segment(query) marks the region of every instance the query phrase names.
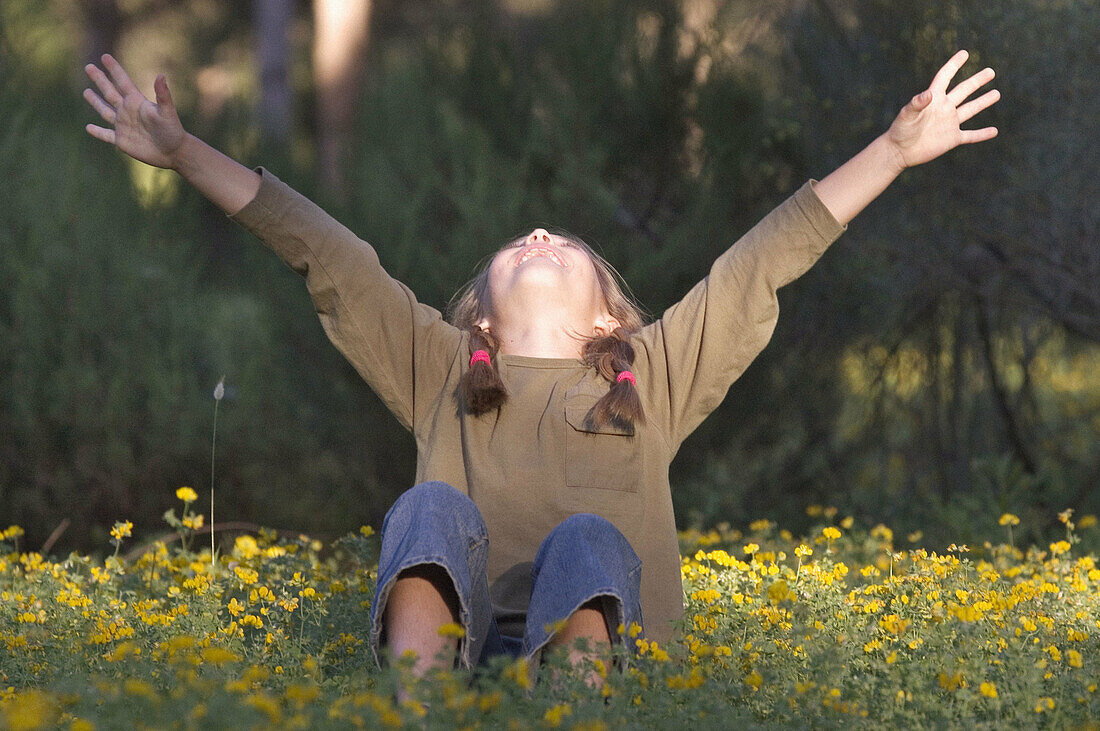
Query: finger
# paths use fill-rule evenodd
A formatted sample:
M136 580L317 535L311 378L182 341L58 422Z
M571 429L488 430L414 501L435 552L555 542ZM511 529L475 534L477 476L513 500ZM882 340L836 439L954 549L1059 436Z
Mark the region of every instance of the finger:
M107 77L101 69L93 64L89 64L85 66L85 72L98 88L103 98L113 107L118 107L122 102L122 96L112 82Z
M103 119L107 123L113 125L117 122L117 114L116 110L105 102L100 96L90 89L85 89L83 93L83 97Z
M964 64L969 56L968 52L964 50L960 50L950 58L936 74L930 86L931 89L945 93L951 81Z
M998 131L996 127L988 127L977 130L961 130L960 144L970 144L984 141L997 137Z
M93 137L107 143L114 145L116 140L116 136L114 130L101 127L91 124L87 124L85 127L86 131Z
M136 92L140 94L140 91L123 68L111 54L103 54L102 59L103 63L117 87L125 95Z
M959 107L957 111L960 123L965 122L994 104L1000 99L1000 92L994 89L987 92L978 98Z
M169 116L175 115L175 106L169 89L167 83L165 75L161 74L156 77L154 84L155 97L157 105Z
M968 97L995 77L995 72L990 68L986 68L961 82L946 95L955 107L965 101Z

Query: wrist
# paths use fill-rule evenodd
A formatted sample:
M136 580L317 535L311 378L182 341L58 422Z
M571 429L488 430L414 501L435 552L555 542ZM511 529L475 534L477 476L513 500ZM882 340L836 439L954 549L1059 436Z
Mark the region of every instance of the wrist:
M190 179L192 173L196 168L195 160L201 156L201 148L204 144L200 140L184 130L180 144L169 156L170 163L169 167L186 179Z
M872 146L876 147L878 155L885 170L894 178L898 177L908 166L900 147L892 140L888 132L882 134L872 142Z

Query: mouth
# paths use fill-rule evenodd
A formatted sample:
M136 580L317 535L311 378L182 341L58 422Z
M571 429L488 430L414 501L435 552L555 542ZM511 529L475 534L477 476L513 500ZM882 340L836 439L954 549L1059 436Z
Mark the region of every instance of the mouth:
M568 267L567 262L554 249L538 246L534 246L527 249L516 263L516 267L527 261L536 257L544 257L549 259L558 265L564 268Z

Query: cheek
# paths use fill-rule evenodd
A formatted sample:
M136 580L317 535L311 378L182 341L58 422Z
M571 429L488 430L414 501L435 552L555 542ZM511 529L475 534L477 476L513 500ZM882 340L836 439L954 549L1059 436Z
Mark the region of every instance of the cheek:
M494 300L507 290L507 265L502 255L498 255L489 266L485 282L485 290L483 296L483 307L487 312L492 310Z
M590 263L586 266L587 272L587 287L593 300L599 306L606 307L606 302L603 290L600 285L599 278L596 273L595 266Z
M491 297L492 293L498 290L505 277L503 257L498 255L490 265L488 270L486 294Z

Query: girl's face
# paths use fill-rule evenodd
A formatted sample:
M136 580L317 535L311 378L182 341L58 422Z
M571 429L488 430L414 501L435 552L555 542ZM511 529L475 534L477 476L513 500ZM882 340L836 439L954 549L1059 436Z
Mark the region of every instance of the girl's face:
M607 330L607 306L592 260L585 250L568 239L539 228L507 245L498 252L489 266L488 275L489 292L486 323L490 328L501 321L514 322L518 319L542 316L562 316L564 327L584 336L592 336L594 328Z

